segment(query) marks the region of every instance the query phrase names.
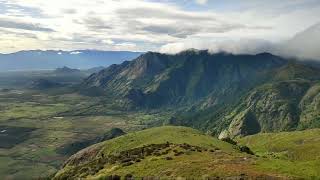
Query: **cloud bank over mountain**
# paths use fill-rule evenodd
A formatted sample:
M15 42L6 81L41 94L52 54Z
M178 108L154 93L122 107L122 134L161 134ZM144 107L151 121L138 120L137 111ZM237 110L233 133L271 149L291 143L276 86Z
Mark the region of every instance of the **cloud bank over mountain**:
M276 52L282 52L289 55L299 52L299 56L317 58L319 54L311 48L307 52L297 49L298 45L291 44L308 43L308 40L301 40L305 38L313 38L305 35L299 35L291 40L293 36L319 22L320 12L320 2L316 0L285 0L281 1L275 0L264 1L256 0L245 1L231 0L222 1L216 0L194 0L190 1L182 0L110 0L106 1L100 0L81 1L75 0L0 0L0 53L6 53L32 49L51 50L68 50L87 49L110 50L145 51L171 51L186 48L208 48L214 50L222 50L234 52L253 52L271 49ZM290 48L285 49L274 46L281 44L289 40ZM310 43L307 47L314 47ZM311 32L316 34L319 32Z
M250 39L228 40L217 41L211 40L200 40L202 41L194 40L167 44L161 47L160 52L172 54L173 53L177 53L184 50L193 48L198 49L207 49L214 53L223 51L235 54L257 54L263 52L269 52L280 56L312 60L320 60L320 53L319 49L320 45L320 22L303 31L298 33L293 37L291 39L276 43L273 43L269 41L256 39Z

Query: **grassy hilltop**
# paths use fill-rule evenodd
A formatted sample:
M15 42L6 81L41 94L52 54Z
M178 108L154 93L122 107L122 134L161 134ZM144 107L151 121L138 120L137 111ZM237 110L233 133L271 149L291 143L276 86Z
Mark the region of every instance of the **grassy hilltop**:
M272 178L286 179L303 177L306 178L316 177L316 164L310 167L310 171L306 172L285 171L280 168L273 168L271 164L276 164L280 161L290 163L290 159L283 159L268 155L265 155L258 151L257 155L251 155L238 150L240 146L234 145L228 143L206 135L194 129L183 127L164 126L164 127L153 128L128 134L90 147L72 156L65 164L64 168L57 173L54 179L72 179L76 178L103 179L113 175L118 175L124 177L129 174L135 177L160 177L165 178L180 177L184 177L200 179L207 177L237 177L260 178ZM258 142L250 141L254 144L248 143L255 150L257 150L255 144ZM241 143L246 144L248 139L240 139ZM306 131L306 136L313 135Z

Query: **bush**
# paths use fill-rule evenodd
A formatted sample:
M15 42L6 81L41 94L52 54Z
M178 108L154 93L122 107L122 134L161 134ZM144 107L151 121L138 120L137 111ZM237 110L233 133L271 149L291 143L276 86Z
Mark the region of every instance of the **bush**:
M226 138L221 139L221 140L233 145L237 145L237 142L232 139L228 137Z
M254 155L253 151L251 151L251 149L249 147L245 146L238 146L238 149L242 152L249 154Z

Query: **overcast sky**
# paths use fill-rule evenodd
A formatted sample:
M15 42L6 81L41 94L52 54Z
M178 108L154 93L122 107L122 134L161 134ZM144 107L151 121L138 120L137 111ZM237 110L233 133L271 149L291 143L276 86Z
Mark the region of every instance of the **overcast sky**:
M32 49L60 49L64 50L87 49L114 50L147 51L176 52L188 48L210 49L214 51L225 50L236 53L248 52L248 53L266 50L290 54L296 47L291 44L304 42L311 46L319 45L319 42L309 43L308 39L304 39L304 33L314 33L316 37L308 35L309 39L319 38L320 4L320 0L270 0L266 1L256 0L248 0L244 1L236 0L0 0L0 52L4 53ZM320 53L311 50L306 56L316 58ZM288 49L283 50L283 45L289 42L292 46Z

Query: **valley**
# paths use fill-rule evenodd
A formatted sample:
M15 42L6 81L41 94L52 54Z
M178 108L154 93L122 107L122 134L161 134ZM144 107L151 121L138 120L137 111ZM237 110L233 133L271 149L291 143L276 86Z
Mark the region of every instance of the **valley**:
M37 89L27 88L25 85L31 84L31 80L23 80L23 84L4 84L4 87L0 92L0 177L18 179L25 178L30 179L49 176L57 171L61 165L70 155L79 150L74 144L80 143L102 136L103 134L116 127L121 129L126 132L136 131L151 126L153 121L157 125L156 119L160 121L159 117L152 118L158 114L146 114L142 112L127 112L116 110L112 107L112 102L100 97L88 97L75 92L69 86L60 88L42 89ZM36 72L37 76L33 76L35 79L40 78L48 78L47 73ZM101 107L101 101L103 101L103 109L98 113L92 113L96 107ZM90 109L91 106L92 112L87 113L81 111ZM72 78L80 80L83 76Z
M73 69L64 67L51 71L6 72L0 74L0 166L0 177L18 179L24 178L31 179L39 178L50 179L74 179L79 177L93 179L105 178L115 175L133 175L137 177L150 176L171 178L176 177L215 177L273 178L284 179L309 178L319 177L318 151L319 116L320 72L317 67L265 53L254 55L211 54L206 51L191 51L171 55L149 52L129 61L103 69L99 68L95 71ZM310 151L316 159L302 155L302 151ZM309 166L306 172L304 166Z
M245 1L235 0L80 0L0 0L0 180L320 180L320 0L249 0Z

